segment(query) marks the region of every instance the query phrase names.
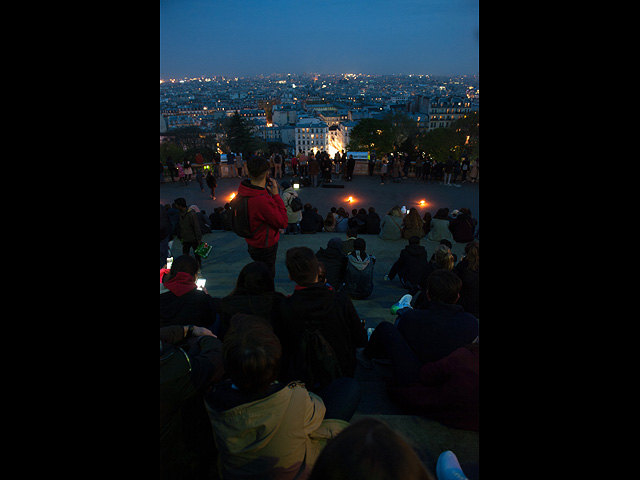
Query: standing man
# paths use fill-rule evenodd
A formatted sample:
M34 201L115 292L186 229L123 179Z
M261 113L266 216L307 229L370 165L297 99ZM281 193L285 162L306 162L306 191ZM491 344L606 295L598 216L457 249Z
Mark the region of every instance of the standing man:
M305 177L308 173L308 156L307 156L305 151L302 151L300 155L299 156L299 163L300 177Z
M277 182L269 178L269 161L262 157L252 156L247 162L249 178L242 181L238 189L238 194L247 198L250 227L251 231L256 233L250 238L245 238L249 254L253 260L265 263L269 269L272 277L275 278L275 266L279 237L279 229L285 229L288 225L287 211L283 201L279 194Z
M347 161L347 181L351 181L352 179L354 169L355 165L355 160L353 157L353 155L349 155L349 157Z
M279 178L282 179L282 166L283 160L281 155L277 152L274 157L274 178L277 179Z
M217 181L215 177L212 173L211 169L209 169L209 170L206 177L206 182L208 186L211 190L211 198L212 200L216 200L215 193L215 189L217 186Z
M238 173L237 168L235 162L235 156L233 152L230 152L227 156L228 173L228 177L233 178L238 176Z
M235 160L236 160L236 169L238 173L238 177L242 176L244 171L244 166L245 162L241 153L238 153Z
M196 212L189 208L187 208L186 200L179 196L174 202L180 213L180 232L184 255L189 255L191 249L193 249L195 258L197 261L200 268L201 265L201 257L194 252L201 242L202 236Z
M336 151L334 158L335 170L336 175L337 173L337 178L340 179L340 173L341 173L340 169L341 161L342 161L341 156L339 151Z

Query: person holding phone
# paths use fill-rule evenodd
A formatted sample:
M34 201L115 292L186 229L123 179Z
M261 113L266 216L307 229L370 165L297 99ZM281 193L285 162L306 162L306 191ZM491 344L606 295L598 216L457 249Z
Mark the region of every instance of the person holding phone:
M213 329L217 318L217 313L214 300L208 293L202 282L202 288L198 288L198 280L199 266L195 258L189 255L182 255L173 260L170 271L163 276L160 294L160 327L178 325L193 325Z
M256 233L250 238L244 238L248 246L248 253L253 260L265 263L269 269L271 276L275 279L275 262L280 234L278 229L285 229L288 225L288 218L285 204L279 194L279 188L277 182L269 177L269 161L263 157L253 156L247 161L247 167L249 174L249 178L242 181L238 189L238 194L247 198L248 204L249 220L251 228Z

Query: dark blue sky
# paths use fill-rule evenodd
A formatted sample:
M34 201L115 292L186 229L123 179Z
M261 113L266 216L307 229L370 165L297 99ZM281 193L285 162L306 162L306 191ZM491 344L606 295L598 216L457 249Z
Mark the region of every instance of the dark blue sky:
M426 74L440 75L453 74L477 74L479 70L479 0L180 0L160 0L160 78L177 78L207 75L249 76L274 73L311 73Z

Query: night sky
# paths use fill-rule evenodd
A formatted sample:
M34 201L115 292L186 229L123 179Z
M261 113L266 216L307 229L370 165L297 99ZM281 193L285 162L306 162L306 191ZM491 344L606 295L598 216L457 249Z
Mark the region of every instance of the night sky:
M160 0L160 78L176 78L217 75L234 76L250 76L275 73L345 73L454 75L479 73L479 0L256 0Z

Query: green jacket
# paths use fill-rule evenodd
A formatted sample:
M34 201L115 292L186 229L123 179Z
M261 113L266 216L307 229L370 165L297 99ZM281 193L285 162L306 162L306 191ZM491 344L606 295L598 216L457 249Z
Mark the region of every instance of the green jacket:
M202 235L200 230L199 221L195 212L190 208L185 211L180 213L180 222L181 242L193 242L200 243L201 241Z

